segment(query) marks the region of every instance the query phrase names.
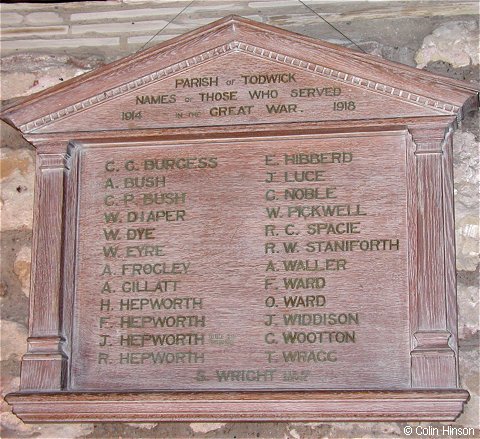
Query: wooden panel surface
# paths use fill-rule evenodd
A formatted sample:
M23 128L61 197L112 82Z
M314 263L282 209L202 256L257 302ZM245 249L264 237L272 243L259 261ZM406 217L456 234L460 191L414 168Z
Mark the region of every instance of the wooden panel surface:
M468 395L458 389L455 281L451 134L465 112L478 108L478 93L468 85L239 18L227 18L42 92L4 109L0 117L18 128L37 149L37 165L31 302L28 352L22 359L21 392L6 397L23 420L39 421L120 420L308 420L385 419L452 420L459 414Z
M141 85L119 88L111 92L107 100L103 100L103 92L79 106L80 112L73 108L71 116L59 119L40 128L35 132L68 131L101 131L117 129L127 130L166 127L209 126L288 122L352 120L372 119L380 110L383 118L411 116L430 116L439 114L439 108L424 104L426 100L417 94L404 92L401 97L394 88L373 82L367 83L348 75L319 65L261 50L257 55L230 50L220 55L213 53L203 62L201 55L161 70L138 81ZM189 66L196 58L198 65Z
M74 310L71 388L78 390L181 390L324 389L407 388L410 384L410 339L408 317L405 135L404 131L378 134L319 135L172 144L157 142L135 145L83 146L80 153L79 188L80 195L76 293Z
M252 65L261 57L273 59L279 63L316 69L349 84L357 84L367 89L384 93L392 98L399 97L403 100L415 102L436 111L438 115L460 113L478 107L478 98L475 91L464 83L396 63L389 62L376 56L365 54L269 26L239 17L230 16L194 31L117 61L97 70L73 79L32 96L4 110L3 117L11 123L20 127L23 132L32 132L41 127L43 132L53 132L64 127L55 123L50 129L45 126L58 119L68 119L70 115L139 87L166 74L176 73L180 70L197 65L223 54L226 50L243 51L252 55ZM92 120L85 116L85 122ZM374 118L380 117L376 112Z
M445 390L354 391L250 392L167 392L145 393L79 393L75 392L65 393L9 394L6 401L14 405L14 412L27 422L43 422L47 421L66 422L124 421L146 422L159 421L287 421L357 421L361 420L376 421L392 420L396 421L421 420L454 421L463 408L463 404L468 400L468 392L459 389Z

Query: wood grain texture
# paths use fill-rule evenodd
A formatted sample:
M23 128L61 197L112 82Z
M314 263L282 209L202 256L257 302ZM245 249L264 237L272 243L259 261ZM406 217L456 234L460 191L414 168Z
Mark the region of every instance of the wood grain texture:
M188 126L193 124L224 125L237 124L244 121L252 123L302 120L311 120L313 114L325 120L333 118L368 119L375 110L381 107L385 116L456 114L460 107L389 86L254 46L239 43L237 48L232 44L199 55L189 60L153 73L112 90L106 96L103 91L97 95L22 126L23 131L48 132L81 130L84 126L80 121L86 118L82 111L87 111L92 123L87 127L91 131L95 129L108 130L119 126L119 121L111 117L118 109L140 109L136 100L137 96L165 96L165 111L149 114L146 107L142 108L144 115L142 120L136 120L135 127ZM192 64L195 68L195 77L215 77L219 84L213 91L224 93L234 91L235 95L233 105L253 105L245 117L217 117L212 117L211 110L216 108L212 102L205 102L198 97L207 93L195 93L190 89L185 90L177 89L176 82L180 74L191 76ZM239 88L240 80L259 71L273 71L291 72L293 82L301 83L303 91L319 89L337 92L340 99L355 102L355 111L332 113L328 100L310 99L308 95L300 95L296 84L275 84L267 88L261 83ZM261 110L261 100L252 101L251 94L270 91L281 97L267 101L276 104L295 104L298 108L293 112L273 115ZM192 120L186 115L193 109L198 115ZM256 58L254 69L248 67L252 63L251 57ZM180 119L176 114L184 114Z
M63 262L62 253L63 227L63 198L65 157L61 154L37 154L37 163L35 198L35 218L33 246L32 253L38 256L33 258L32 273L31 312L29 320L29 328L28 351L22 362L21 388L26 390L39 389L60 390L64 384L64 373L66 365L66 358L63 353L62 348L63 341L61 316L62 312L62 270Z
M78 195L79 189L77 182L78 168L78 154L75 153L76 146L70 143L67 148L66 161L65 192L63 209L64 213L65 228L63 246L63 260L64 258L63 270L62 319L62 333L65 340L72 341L73 309L75 293L75 278L76 274L74 261L77 242ZM72 343L64 343L63 350L67 358L71 359L72 347ZM64 374L65 383L69 382L72 363L70 360Z
M446 305L446 328L450 335L448 342L451 349L456 352L455 359L457 371L459 370L459 361L458 354L455 347L458 346L458 338L457 309L456 280L455 247L454 199L453 196L454 192L453 159L453 129L447 135L443 145L443 202L445 207L444 212L445 255L445 283ZM457 381L456 385L458 388L459 373L456 374Z
M458 388L458 362L453 210L452 133L463 112L478 108L478 93L465 84L236 17L230 17L30 97L4 110L1 118L20 128L37 152L34 241L28 353L22 359L21 391L6 398L20 418L33 422L64 421L275 420L455 420L469 395ZM335 342L335 360L330 363L287 362L291 351L296 356L305 345L287 342L287 330L318 336L312 324L288 325L290 316L347 312L361 318L348 324L350 345ZM199 347L176 342L189 328L173 325L158 331L144 326L142 318L185 319L185 310L144 311L135 299L147 305L157 293L159 298L198 297L204 302L194 317L208 323L198 327ZM301 275L287 273L287 243L298 243L288 258L325 264L329 256L349 268L339 273L316 274L308 281L284 281ZM157 350L159 354L200 353L201 364L149 364L138 358L153 352L150 337L160 335L176 341ZM355 240L357 232L364 246L382 240L395 243L388 252L335 250L329 255L307 251L330 241ZM137 281L146 282L152 279L173 281L174 291L127 290ZM129 271L135 263L142 268L150 263L173 268L169 276ZM138 238L149 227L156 253L133 255L145 242ZM310 306L288 307L285 297L308 296ZM178 221L148 222L148 210L164 220L169 209ZM324 154L324 162L294 161L284 157L315 157ZM323 357L333 344L320 343L313 350ZM339 204L332 216L319 215L322 208ZM267 214L266 208L281 208L278 218ZM352 229L344 235L335 228L348 223ZM122 299L132 300L133 309L120 308ZM229 381L220 380L219 370L228 372ZM269 265L275 283L266 282ZM342 162L328 157L354 157ZM269 165L277 169L270 178ZM268 380L248 380L254 375Z
M469 398L468 392L461 390L435 391L418 391L325 392L265 392L191 393L187 392L165 393L108 393L94 394L90 393L10 394L6 400L14 406L14 412L26 422L43 422L47 421L68 422L124 421L137 422L190 421L214 422L219 421L327 421L404 421L408 420L453 421L463 409L463 405Z
M468 101L474 91L463 83L422 71L421 76L418 70L350 50L238 17L230 16L197 30L111 64L96 71L81 76L30 97L20 103L5 109L2 117L10 123L17 126L25 126L24 131L31 131L36 125L27 128L26 124L39 119L38 127L54 118L67 116L84 107L81 101L88 100L97 95L104 101L128 90L127 84L162 68L167 69L178 61L190 59L199 55L204 47L210 50L234 43L241 43L255 47L260 40L259 53L264 50L276 53L280 47L282 53L280 60L286 56L308 65L318 65L357 79L368 88L381 91L385 85L392 94L425 97L427 106L442 107L434 102L444 100L453 107L461 107L467 100L474 109L479 101ZM49 116L59 110L63 113L56 116ZM94 100L88 106L97 103L98 99ZM39 116L46 119L40 121Z
M418 328L414 334L416 346L412 353L412 386L417 387L455 387L457 383L457 349L450 342L451 333L447 318L447 294L446 285L446 252L451 252L452 243L444 239L451 233L445 231L449 223L445 223L445 218L450 215L451 204L444 203L445 178L444 173L450 164L443 159L445 145L449 144L450 130L445 138L445 128L441 126L428 128L424 126L418 128L413 126L411 130L416 147L416 151L418 212L417 253L419 259L417 276L418 284L416 305L418 309Z
M196 126L140 129L132 128L127 130L115 129L100 133L87 131L77 131L53 133L25 133L24 137L36 147L40 153L54 153L58 151L66 151L71 141L109 142L128 139L132 142L148 139L153 140L159 139L164 140L180 140L200 138L217 138L230 139L257 136L288 135L294 132L298 134L321 133L344 133L360 131L367 132L389 131L399 129L405 129L409 126L419 126L419 117L395 117L386 119L382 118L377 118L370 120L350 120L347 125L343 120L334 121L330 120L322 121L317 120L306 122L285 122L280 124L262 123L251 125L213 126L209 127ZM445 115L441 116L424 116L420 119L423 127L430 128L437 126L443 126L446 130L450 127L454 128L457 123L457 115Z
M380 388L386 385L405 387L409 382L408 295L399 293L407 290L405 189L397 183L405 179L404 159L405 155L404 131L387 133L309 136L250 140L196 142L192 144L175 142L137 144L133 150L127 143L101 146L84 143L82 149L78 268L74 339L79 340L73 356L74 372L71 385L74 389L96 390L119 386L119 390L138 390L139 381L148 380L151 389L274 388ZM128 351L147 353L157 349L151 342L145 346L127 349L117 334L139 333L126 329L119 321L125 315L139 315L121 308L122 299L138 297L152 299L172 296L172 292L131 294L132 280L139 279L152 285L152 276L130 276L130 260L119 261L101 254L105 244L104 227L116 227L122 237L138 221L129 222L123 205L106 210L119 214L123 224L105 225L103 212L97 211L106 194L120 201L131 190L118 188L101 192L105 178L112 175L104 171L105 163L114 158L118 170L113 178L119 185L133 173L121 167L133 159L137 167L153 157L195 157L216 157L218 167L201 170L171 170L166 173L167 189L187 194L185 203L172 209L187 209L185 225L149 224L157 227L156 242L162 244L177 262L189 260L190 271L177 276L159 275L153 279L178 279L177 296L192 295L204 299L202 310L176 313L206 316L206 323L186 331L176 327L154 331L161 334L188 332L203 334L202 349L190 345L187 350L206 354L201 364L172 364L157 376L151 376L153 364L137 365L121 363L119 356ZM276 265L278 287L284 296L276 294L278 301L301 294L281 287L281 278L303 274L291 273L282 266L283 261L303 258L320 263L335 257L347 261L349 268L329 275L326 286L302 294L325 294L327 305L316 308L290 309L284 302L276 305L279 338L298 329L285 323L282 316L301 312L354 313L360 316L360 326L350 324L342 327L359 334L354 345L295 345L276 341L285 352L322 348L336 352L339 360L329 365L288 364L278 358L271 366L265 363L265 334L265 314L271 313L263 303L269 294L264 287L265 268L269 262ZM307 235L307 224L313 225L316 220L290 215L287 210L292 203L283 199L282 191L296 184L279 181L270 186L264 182L268 169L264 157L270 155L280 161L284 154L337 153L347 151L353 155L352 164L322 164L327 179L316 187L335 186L333 199L323 202L334 206L348 204L354 210L361 204L366 214L336 220L361 222L362 234L347 237L352 240L400 239L400 248L384 251L347 252L336 256L314 251L313 242L329 239L325 234ZM271 368L296 367L311 376L304 383L283 381L278 371L273 381L220 383L210 376L211 383L196 382L193 376L200 367L214 376L216 370ZM278 248L294 239L298 244L297 255L290 255L282 249L265 255L265 241L272 241ZM210 338L226 332L237 337L232 347L218 348ZM98 351L109 352L111 364L107 377L102 364L95 365ZM108 336L113 346L107 349L91 349L98 342L100 333ZM267 219L265 207L282 208L283 219ZM108 278L115 292L98 296L99 289ZM123 238L115 241L116 249L123 255L130 243ZM265 237L265 224L272 224L278 231L275 237ZM99 314L110 319L108 327L97 331ZM277 165L275 169L279 177L297 167ZM104 265L109 263L116 275L99 277ZM265 202L265 193L269 190L276 190L278 201ZM131 214L142 207L139 199L127 209ZM324 323L308 329L327 331L329 326ZM388 164L378 158L387 155L397 158ZM166 172L151 171L143 173L150 178ZM300 169L317 170L319 165L303 165ZM112 311L107 313L99 311L106 302ZM134 262L151 263L151 258L141 257ZM385 266L396 266L395 274L385 270ZM303 275L327 276L319 267L320 272ZM391 324L395 331L382 331ZM122 267L128 270L128 275L121 275ZM173 315L165 310L157 315ZM331 221L317 216L316 221ZM368 300L358 300L368 294ZM175 347L182 353L186 348ZM288 226L294 231L284 232ZM393 353L390 346L398 346Z

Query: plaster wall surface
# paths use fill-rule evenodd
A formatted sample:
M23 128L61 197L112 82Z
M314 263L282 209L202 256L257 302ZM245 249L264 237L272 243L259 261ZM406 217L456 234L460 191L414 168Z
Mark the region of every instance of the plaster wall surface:
M465 81L479 88L478 1L333 1L305 0L306 4L322 15L331 26L295 0L259 1L197 0L178 16L190 1L109 0L100 2L2 4L0 9L1 31L1 95L2 103L39 91L132 53L142 48L179 35L232 13L303 34L352 48L357 45L365 51L388 59ZM181 438L188 437L229 438L267 438L440 437L452 437L444 427L450 426L462 429L463 437L479 437L479 185L478 114L466 118L455 135L455 202L461 386L470 392L471 398L464 412L455 423L414 423L412 436L405 435L406 423L165 423L134 424L120 423L92 424L25 424L12 414L6 401L1 402L1 437L78 438ZM1 123L1 196L1 270L0 293L1 317L1 396L18 389L20 360L26 349L32 222L34 155L32 147L12 128ZM174 21L155 37L153 36L175 17Z

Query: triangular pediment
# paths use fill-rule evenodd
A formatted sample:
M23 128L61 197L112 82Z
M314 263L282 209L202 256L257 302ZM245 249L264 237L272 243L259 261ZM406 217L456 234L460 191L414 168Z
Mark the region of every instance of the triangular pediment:
M236 17L229 17L205 27L114 63L33 96L3 112L2 118L19 127L23 133L42 133L150 129L177 127L271 123L387 119L429 116L458 115L466 101L474 95L473 90L461 83L326 43Z

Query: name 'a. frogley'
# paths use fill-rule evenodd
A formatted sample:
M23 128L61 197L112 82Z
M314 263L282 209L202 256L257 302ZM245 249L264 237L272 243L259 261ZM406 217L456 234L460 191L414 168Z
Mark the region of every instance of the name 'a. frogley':
M121 269L121 274L134 276L135 275L150 275L171 274L169 275L187 274L189 270L190 264L189 262L176 262L168 263L164 262L162 263L147 263L143 264L139 263L128 263L122 264Z

